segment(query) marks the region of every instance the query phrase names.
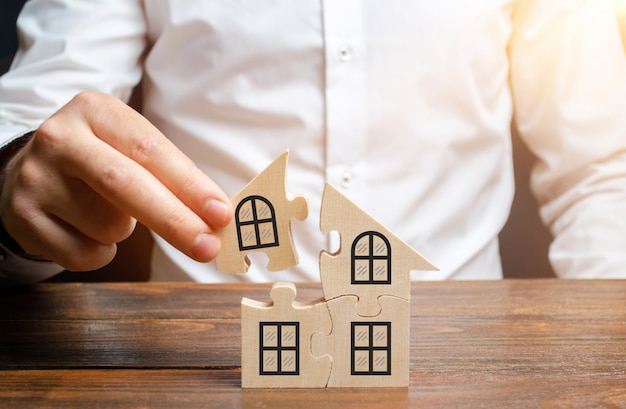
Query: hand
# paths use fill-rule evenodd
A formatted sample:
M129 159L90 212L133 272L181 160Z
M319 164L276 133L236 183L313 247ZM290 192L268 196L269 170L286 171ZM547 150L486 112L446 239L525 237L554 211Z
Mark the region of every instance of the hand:
M9 162L0 202L0 217L7 231L28 254L45 257L70 270L81 271L99 268L112 260L116 252L116 243L131 235L137 219L188 256L200 262L208 262L217 255L221 244L215 230L227 225L233 215L230 200L214 182L202 172L162 134L141 115L114 97L95 93L81 93L41 125L27 145Z

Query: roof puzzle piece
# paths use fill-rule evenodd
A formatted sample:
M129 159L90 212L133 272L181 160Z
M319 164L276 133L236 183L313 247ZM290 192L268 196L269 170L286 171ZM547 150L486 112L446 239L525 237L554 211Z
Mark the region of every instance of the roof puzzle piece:
M298 258L291 234L290 220L294 218L301 221L306 219L308 212L308 205L304 195L293 196L287 193L286 178L286 170L288 151L286 151L231 199L236 212L230 223L219 232L222 245L222 249L216 258L216 268L220 271L232 274L242 274L247 272L250 265L247 253L264 251L269 259L267 267L268 271L281 271L298 264Z
M358 310L360 316L375 316L381 312L377 301L379 296L388 295L410 300L410 270L438 270L433 264L378 222L331 185L327 183L323 194L320 225L322 231L325 235L334 230L339 232L341 239L340 250L334 254L323 252L320 257L320 271L325 299L330 300L344 295L353 294L359 297Z

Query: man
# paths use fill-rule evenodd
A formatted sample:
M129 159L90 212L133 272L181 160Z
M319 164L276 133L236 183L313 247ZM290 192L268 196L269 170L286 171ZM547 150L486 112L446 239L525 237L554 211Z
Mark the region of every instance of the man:
M496 237L506 219L513 191L509 128L513 117L523 139L538 157L532 185L542 208L542 217L555 236L550 258L558 275L566 277L618 277L626 272L626 156L626 66L611 1L446 1L240 2L91 1L27 2L20 21L23 49L16 57L12 71L0 80L0 133L6 141L21 132L37 129L8 148L17 152L7 165L0 210L6 233L3 245L27 259L45 258L72 270L93 269L112 259L116 243L129 235L138 219L158 234L153 263L154 279L235 280L215 271L209 261L220 251L215 231L229 221L232 210L227 199L283 151L290 148L289 183L292 191L303 191L310 199L310 218L293 226L302 264L279 275L268 275L260 264L243 279L262 281L317 279L317 255L330 241L319 233L317 217L324 180L330 181L437 265L441 272L414 272L414 279L496 278L501 276ZM3 274L37 280L56 269L44 261L43 274L7 253ZM143 75L144 100L142 116L122 104Z

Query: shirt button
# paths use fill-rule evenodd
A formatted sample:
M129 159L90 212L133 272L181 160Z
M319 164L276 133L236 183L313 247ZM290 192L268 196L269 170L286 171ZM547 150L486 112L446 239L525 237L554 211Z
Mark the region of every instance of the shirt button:
M339 61L346 62L350 61L352 59L353 53L352 48L346 45L341 45L337 50L337 57Z
M353 175L350 171L346 170L342 174L340 178L340 186L344 188L345 189L349 188L352 184L353 180Z

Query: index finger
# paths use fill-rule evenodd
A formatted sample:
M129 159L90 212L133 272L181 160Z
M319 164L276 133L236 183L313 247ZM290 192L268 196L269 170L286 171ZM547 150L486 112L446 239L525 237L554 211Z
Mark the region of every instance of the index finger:
M113 99L110 106L106 104L98 104L98 109L89 110L88 120L95 134L101 139L147 170L188 207L192 210L214 229L224 227L230 221L233 212L230 200L214 181L198 168L195 164L155 127L145 118L122 102L110 96L102 96Z
M200 262L207 262L216 257L220 247L220 241L212 228L192 210L183 203L153 175L148 170L97 138L89 138L87 142L80 145L80 153L66 163L65 167L74 171L74 176L78 177L107 200L148 227L182 252Z

